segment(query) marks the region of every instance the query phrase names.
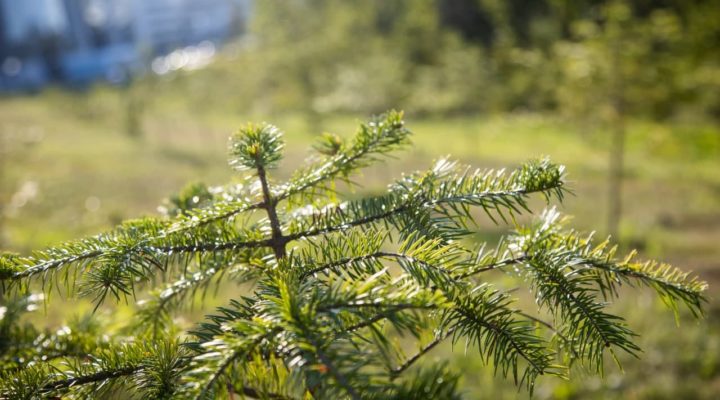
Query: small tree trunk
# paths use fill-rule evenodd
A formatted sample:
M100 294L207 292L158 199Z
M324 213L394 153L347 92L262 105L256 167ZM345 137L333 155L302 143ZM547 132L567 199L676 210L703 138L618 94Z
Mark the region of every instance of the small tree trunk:
M624 122L624 85L622 65L622 48L621 41L622 35L620 21L614 20L612 24L608 27L610 36L609 40L611 61L609 73L610 89L610 99L612 111L611 120L611 145L609 157L608 213L608 221L607 226L608 234L613 236L619 242L619 227L622 216L622 189L624 166L625 141L626 133Z
M143 106L141 97L143 95L136 93L134 88L128 87L125 91L126 108L125 119L125 131L128 136L136 140L142 138L144 134L142 123L143 115Z
M0 130L0 250L4 249L5 243L5 203L10 200L6 198L5 194L6 178L6 160L9 156L6 144L5 132Z
M625 129L621 114L617 114L613 123L612 141L609 159L609 180L608 203L608 233L618 240L619 225L622 214L622 189L624 165L625 137ZM619 109L615 112L621 112Z

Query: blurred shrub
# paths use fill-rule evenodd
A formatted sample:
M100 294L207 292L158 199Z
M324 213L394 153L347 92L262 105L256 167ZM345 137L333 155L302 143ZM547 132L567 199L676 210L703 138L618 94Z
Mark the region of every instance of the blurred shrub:
M311 116L332 112L374 113L394 105L423 114L448 114L522 110L556 111L573 118L606 118L613 84L619 82L626 114L653 118L720 119L720 1L672 3L610 0L598 2L559 0L524 1L471 0L353 0L334 2L325 0L257 1L250 33L205 70L163 78L163 90L179 92L177 98L188 100L192 111L230 110L261 114L301 111ZM481 30L471 22L488 25Z

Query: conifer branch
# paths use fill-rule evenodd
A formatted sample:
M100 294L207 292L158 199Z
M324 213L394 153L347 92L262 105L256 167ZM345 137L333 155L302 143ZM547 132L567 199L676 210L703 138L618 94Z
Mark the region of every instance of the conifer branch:
M298 171L287 183L272 183L269 174L280 162L284 145L279 129L267 124L244 126L230 141L230 164L250 183L206 193L201 203L187 201L187 192L178 197L168 219L147 219L129 222L110 232L27 255L0 255L0 281L16 293L38 282L47 290L63 285L68 293L93 297L97 308L107 296L123 299L148 286L156 287L124 332L138 335L100 343L96 328L75 329L64 338L29 328L17 328L20 315L31 307L25 302L10 303L0 321L0 335L13 343L0 348L0 398L95 395L95 389L120 392L130 387L139 398L203 398L239 395L261 399L328 398L372 399L459 398L458 379L444 367L411 368L445 339L464 340L478 352L482 361L531 391L539 375L564 375L572 362L588 363L600 372L607 345L636 355L639 350L622 318L606 313L604 301L619 296L620 285L650 286L676 313L681 302L696 316L701 316L706 284L667 265L615 256L618 248L566 229L556 210L545 211L537 224L519 228L491 250L468 250L461 240L475 231L476 210L484 213L497 224L515 224L516 215L532 212L530 197L561 201L567 192L563 167L545 159L527 162L514 170L473 170L442 159L430 170L403 176L382 195L334 204L336 180L351 183L351 174L408 143L410 135L400 113L390 112L362 125L355 137L347 142L328 135L317 148L323 157ZM195 298L195 294L220 281L227 283L253 281L245 296L237 296L190 332L178 334L191 340L180 346L169 314ZM487 282L477 283L476 275L499 269L524 279L535 293L538 310L547 310L554 320L547 322L513 306L512 290L501 292ZM416 340L434 333L433 339L407 358L391 338L400 333ZM556 348L564 354L562 364L555 366ZM23 356L24 365L13 361Z
M230 385L231 390L235 393L241 394L244 396L262 400L266 399L277 400L292 400L291 397L286 396L276 393L261 392L255 389L245 386L238 388L234 385Z
M463 280L481 273L490 271L502 268L507 266L514 265L521 263L527 260L527 256L519 256L517 257L509 258L497 261L487 265L483 265L472 269L455 277L454 279L459 280Z
M300 277L301 280L306 278L311 275L329 270L335 269L344 265L385 258L400 261L405 261L409 263L415 263L420 265L421 267L434 270L447 277L448 271L436 265L434 265L416 258L411 255L391 252L380 251L375 253L362 256L343 259L324 265L319 266L304 272ZM400 264L406 267L408 269L408 264Z
M190 211L186 216L182 216L176 221L161 235L154 239L159 239L164 236L173 235L190 231L212 224L219 221L227 221L239 215L263 208L263 201L252 202L246 199L242 200L233 199L229 201L218 201L210 207Z
M402 306L388 307L386 311L377 314L358 323L343 327L343 330L336 336L341 336L355 332L361 329L372 325L378 322L388 318L400 312L410 310L422 310L435 309L438 307L430 305L424 306L406 305Z
M204 243L188 245L153 247L152 249L169 256L178 253L199 253L203 252L234 251L245 249L252 249L264 247L273 247L273 239L262 239L264 240L242 241L219 242L209 243Z
M389 195L347 203L307 215L298 215L298 219L293 221L292 232L287 235L289 240L294 240L341 231L387 219L395 219L402 213L422 209L433 210L447 217L452 213L458 213L457 217L471 218L469 211L461 206L465 204L480 206L493 219L493 210L503 221L507 221L503 208L508 209L510 216L528 209L524 197L536 193L543 194L548 200L552 195L562 200L564 191L563 168L555 166L547 162L529 164L507 176L491 170L457 175L441 176L439 181L428 179L424 185L422 180L413 187L408 187L405 181L398 182ZM538 176L542 176L541 181L532 181ZM402 232L402 226L396 227ZM432 175L434 171L426 173Z
M531 355L526 351L525 346L520 344L515 337L511 333L500 326L477 317L468 311L458 307L457 311L460 315L487 329L505 340L507 340L511 348L515 351L531 365L533 369L541 375L546 367L541 365L540 364L535 357Z
M377 302L375 303L348 303L328 304L318 308L319 312L342 309L352 309L375 308L385 308L398 311L408 309L435 309L438 307L434 305L421 305L410 303L381 303Z
M580 354L576 350L573 341L561 332L552 324L544 320L526 313L520 310L516 310L517 315L521 316L540 325L541 325L553 332L568 349L575 359L580 359Z
M24 270L18 271L4 279L18 280L28 278L37 274L43 273L51 269L57 268L65 265L90 259L95 258L103 254L103 251L99 250L92 250L94 251L89 251L76 255L63 258L46 261L40 263Z
M260 266L236 265L228 270L228 266L233 264L232 259L223 259L228 264L217 263L204 270L195 272L186 277L167 285L164 289L153 292L150 298L138 302L137 328L141 331L150 331L153 338L157 338L161 331L168 328L171 309L177 307L186 297L190 297L200 290L204 290L214 281L218 281L225 276L232 277L234 282L242 283L258 275ZM245 260L238 260L238 263L247 261Z
M387 154L408 144L411 133L404 125L402 112L390 111L384 115L375 118L366 124L362 124L352 142L348 144L342 144L338 138L330 137L331 141L330 146L321 145L323 152L329 156L306 169L301 169L288 183L277 196L278 200L284 200L298 194L302 194L315 186L320 185L339 176L346 178L354 171L365 166L374 161L376 156ZM317 191L310 191L314 195Z
M106 370L100 371L87 375L83 375L49 383L42 387L41 392L46 393L51 392L55 392L62 389L66 389L75 386L79 386L102 382L109 380L132 375L142 370L143 366L127 366L127 367L114 370Z
M344 231L348 230L352 228L372 223L393 216L410 209L410 205L403 205L381 213L343 222L339 222L335 224L322 228L310 229L306 231L293 233L287 235L287 240L296 240L310 238L316 236L323 235L335 232ZM323 218L323 214L319 214L310 218ZM344 207L340 206L337 210L341 214Z
M193 399L201 399L209 393L219 380L233 364L248 357L264 341L279 333L281 329L277 327L269 328L256 325L246 324L247 331L243 331L244 337L236 343L232 342L238 338L231 338L225 335L226 340L219 339L202 344L205 348L205 352L195 357L192 362L201 366L205 360L211 360L213 363L213 369L208 370L200 368L197 372L198 377L192 376L188 377L188 386Z
M427 353L437 346L454 333L455 328L451 328L438 335L430 342L424 346L417 352L400 365L395 368L391 370L391 379L395 379L396 377L400 375L404 372Z
M346 376L340 372L338 368L334 364L334 363L322 349L319 344L311 340L311 342L315 347L319 361L326 367L328 371L335 379L344 390L350 395L353 400L361 400L361 396L350 383Z

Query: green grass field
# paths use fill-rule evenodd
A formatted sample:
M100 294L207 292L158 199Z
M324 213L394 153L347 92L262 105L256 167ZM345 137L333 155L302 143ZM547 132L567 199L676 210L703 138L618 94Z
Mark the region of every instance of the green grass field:
M85 95L51 91L38 96L0 99L0 134L4 139L0 198L4 205L4 246L13 251L24 252L78 236L96 233L126 218L155 213L160 202L191 181L220 185L233 177L225 161L226 139L235 128L248 120L273 122L287 133L287 156L278 176L285 176L307 156L314 136L324 131L349 135L364 116L338 115L324 116L310 123L300 114L251 116L224 109L216 111L196 110L191 102L160 92L142 115L142 136L136 137L126 134L126 92L101 87ZM661 259L695 272L710 282L708 318L700 324L684 317L678 329L670 312L661 312L661 306L646 293L633 291L617 305L641 337L639 342L645 351L640 361L624 359L625 373L609 362L604 380L578 372L570 383L541 380L535 398L717 398L720 388L720 305L717 301L720 272L720 127L709 124L630 120L628 126L627 167L623 198L624 213L620 238L625 247L637 247L643 256ZM478 167L512 167L529 158L547 156L568 166L570 184L575 193L561 209L575 216L575 225L585 230L596 228L602 235L606 220L607 164L608 134L600 127L591 127L550 115L512 114L448 118L407 118L408 126L415 131L414 147L379 167L373 167L358 179L364 191L377 191L404 172L429 166L434 158L448 155ZM486 374L476 358L457 355L452 359L465 369L464 385L474 398L524 398L511 385L492 378L491 367ZM58 325L68 314L52 312L38 319L51 326ZM489 223L480 227L490 238L501 230ZM189 321L202 315L197 309L186 316ZM460 343L455 353L464 353Z

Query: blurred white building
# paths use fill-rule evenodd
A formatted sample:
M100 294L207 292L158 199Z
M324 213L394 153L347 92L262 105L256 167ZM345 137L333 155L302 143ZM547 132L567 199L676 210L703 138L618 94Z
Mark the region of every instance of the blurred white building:
M248 19L251 0L133 0L133 25L137 44L144 49L151 49L156 52L167 52L177 47L201 42L207 40L221 42L243 29L237 25Z
M133 4L133 28L136 42L143 51L167 51L182 44L184 40L184 32L187 28L187 14L185 8L186 0L131 0Z
M0 0L0 90L15 90L19 89L34 90L41 88L57 74L59 69L58 64L48 61L54 57L45 57L46 53L51 53L57 43L57 39L67 28L67 21L64 16L61 0Z
M62 0L0 0L0 4L2 20L0 24L0 30L6 44L20 44L28 38L35 38L60 34L67 28L67 21L64 14Z
M171 53L176 49L211 42L214 47L243 32L250 12L252 0L0 0L0 89L24 84L18 77L33 70L38 82L57 79L72 83L84 84L99 79L121 82L141 66L149 64L154 57ZM13 72L13 76L8 76L7 71ZM32 63L36 67L27 69Z
M115 83L120 83L128 80L132 72L140 67L140 60L135 44L132 29L132 10L127 0L63 0L65 13L68 21L68 28L65 33L65 45L60 57L63 73L62 80L69 83L82 85L100 79Z

